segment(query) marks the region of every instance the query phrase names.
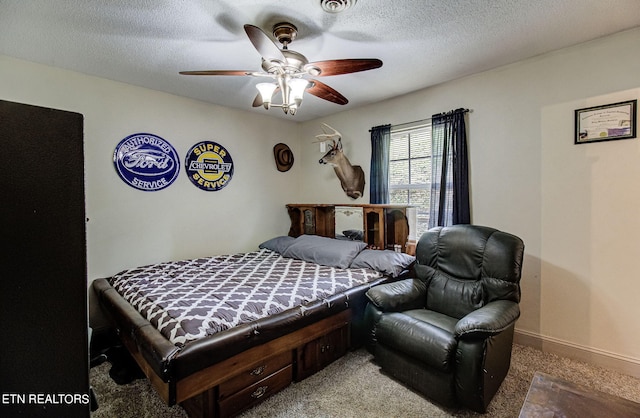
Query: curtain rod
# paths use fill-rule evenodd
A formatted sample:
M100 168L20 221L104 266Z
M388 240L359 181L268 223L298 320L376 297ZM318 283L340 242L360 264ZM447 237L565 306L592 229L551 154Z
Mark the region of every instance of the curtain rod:
M432 117L405 123L397 124L389 124L393 129L397 129L414 125L417 125L421 123L431 121L435 117L449 115L460 111L464 113L468 113L472 110L463 108L452 110L448 112L445 112L433 115ZM371 128L368 132L372 132ZM379 126L385 126L384 124Z
M448 112L444 112L437 114L433 115L432 118L434 117L445 116L453 114L459 112L463 113L467 113L471 111L468 109L460 108L458 109L452 110Z

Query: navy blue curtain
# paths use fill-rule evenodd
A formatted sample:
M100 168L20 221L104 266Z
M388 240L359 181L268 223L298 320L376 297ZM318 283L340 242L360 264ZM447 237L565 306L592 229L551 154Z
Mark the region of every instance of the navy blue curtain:
M432 116L432 180L429 228L437 226L446 226L456 224L470 224L469 186L468 173L468 160L465 117L468 110L464 109L459 109L446 113Z
M371 128L371 149L370 188L370 204L385 204L389 203L389 190L388 186L389 180L389 155L391 132L391 125L382 125Z

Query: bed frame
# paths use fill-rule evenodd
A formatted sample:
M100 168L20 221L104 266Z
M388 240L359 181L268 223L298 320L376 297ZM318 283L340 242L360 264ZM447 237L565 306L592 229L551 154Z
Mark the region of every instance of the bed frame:
M95 280L92 286L114 329L124 345L167 405L180 404L191 417L213 418L234 416L251 407L295 381L299 381L315 373L346 353L350 349L363 345L367 331L364 326L364 309L366 305L366 291L376 285L388 281L389 277L382 277L371 282L349 289L325 299L284 311L278 314L238 326L192 342L180 348L169 341L116 291L105 278ZM374 248L394 248L397 244L404 252L409 231L407 219L407 206L383 205L356 205L365 209L365 242ZM289 204L287 208L292 221L290 236L305 234L335 237L335 205L309 205Z
M295 381L299 381L315 373L346 353L350 348L362 345L366 331L362 325L366 290L388 279L380 278L370 283L349 289L330 298L233 328L191 343L180 349L167 340L158 330L119 295L106 279L98 279L93 282L93 287L117 334L165 403L169 405L180 404L191 417L224 417L233 416L255 405Z

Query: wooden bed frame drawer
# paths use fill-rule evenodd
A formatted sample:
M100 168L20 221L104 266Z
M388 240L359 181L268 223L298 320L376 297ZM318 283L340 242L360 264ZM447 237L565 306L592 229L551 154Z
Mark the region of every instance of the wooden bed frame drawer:
M296 381L300 381L317 372L345 354L350 346L350 329L349 325L345 325L299 347L296 351Z
M236 376L220 384L218 398L222 400L231 396L237 392L250 386L281 369L292 364L292 351L288 350L279 354L266 358L261 362L248 367Z
M290 364L280 370L227 398L219 400L219 417L228 417L233 416L244 410L249 408L266 398L287 387L293 381L293 366Z

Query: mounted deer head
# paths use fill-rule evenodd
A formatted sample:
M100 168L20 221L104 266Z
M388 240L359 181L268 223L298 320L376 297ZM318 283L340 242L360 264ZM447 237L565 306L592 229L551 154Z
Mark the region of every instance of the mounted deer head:
M353 166L344 154L341 141L341 135L339 132L328 125L323 123L323 134L316 135L317 141L313 142L320 142L331 141L328 152L319 160L319 164L327 164L332 165L344 191L351 198L356 199L362 196L364 190L365 180L364 173L361 167L357 165Z

